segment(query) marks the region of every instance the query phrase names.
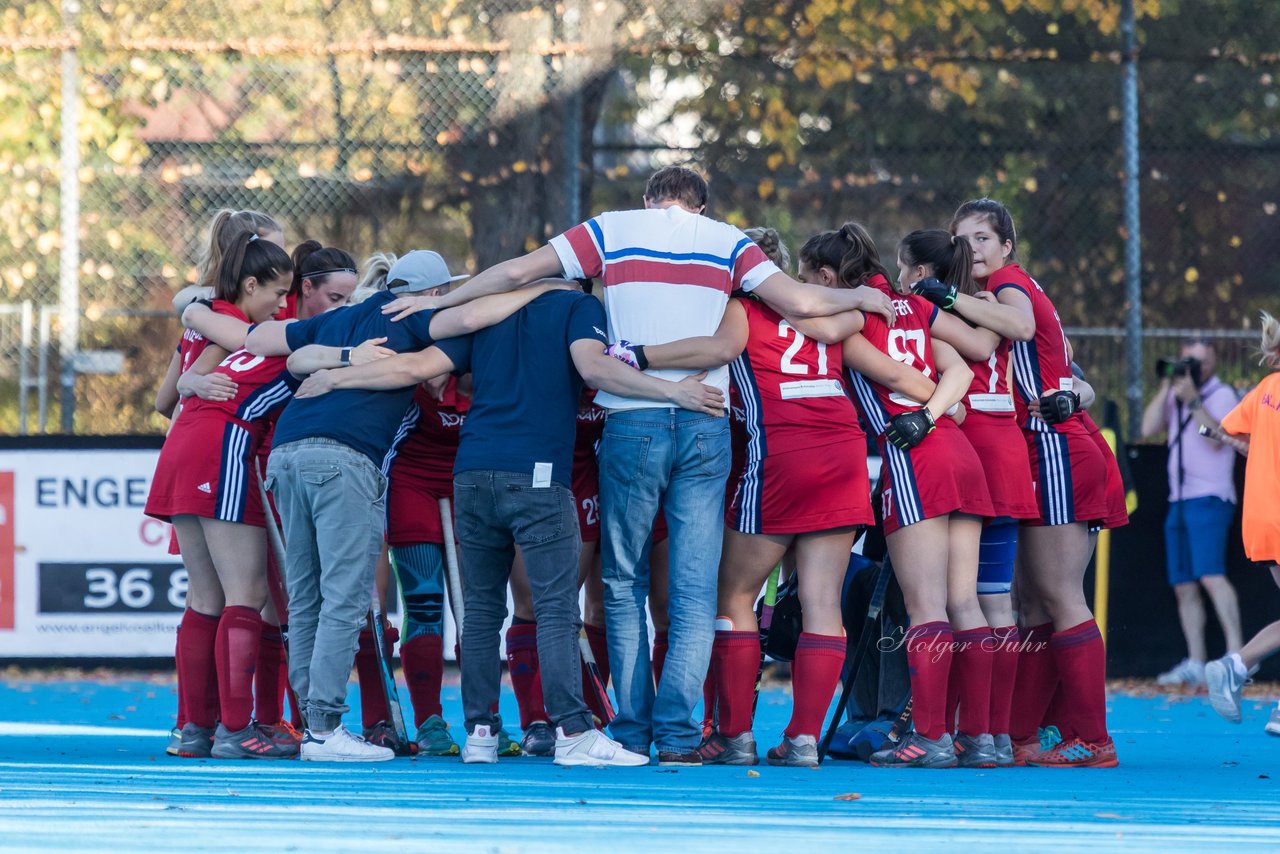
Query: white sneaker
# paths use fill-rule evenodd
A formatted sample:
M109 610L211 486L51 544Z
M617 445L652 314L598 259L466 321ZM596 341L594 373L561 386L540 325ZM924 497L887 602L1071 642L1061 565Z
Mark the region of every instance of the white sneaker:
M1242 718L1241 711L1241 690L1248 676L1241 676L1237 671L1230 655L1221 659L1209 662L1205 667L1205 675L1208 688L1209 701L1216 712L1233 723L1240 723Z
M489 726L477 725L472 733L468 734L461 752L461 761L468 764L483 763L492 764L498 762L498 735L492 731Z
M1157 684L1166 687L1182 686L1197 687L1205 685L1205 663L1188 658L1184 659L1172 668L1157 677Z
M1276 736L1280 736L1280 707L1272 708L1268 721L1264 727L1264 732L1270 735Z
M574 736L567 736L562 728L557 728L554 763L563 766L641 766L649 764L649 757L629 751L597 730L591 729Z
M305 761L358 762L368 762L387 761L393 759L396 754L391 749L374 745L355 735L340 724L331 733L322 737L318 736L309 729L305 730L300 747L300 758Z

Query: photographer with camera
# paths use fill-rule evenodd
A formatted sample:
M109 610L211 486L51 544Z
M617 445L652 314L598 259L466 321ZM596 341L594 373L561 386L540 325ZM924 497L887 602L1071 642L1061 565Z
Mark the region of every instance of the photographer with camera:
M1204 668L1207 657L1204 628L1205 613L1199 587L1207 591L1224 632L1228 652L1238 650L1242 643L1240 614L1236 592L1225 574L1226 540L1237 502L1233 476L1235 451L1231 447L1200 432L1202 428L1221 436L1220 421L1238 402L1234 390L1214 376L1215 356L1212 346L1202 340L1183 341L1179 359L1160 359L1157 364L1158 390L1145 409L1142 422L1142 436L1147 439L1166 431L1168 447L1169 507L1165 528L1168 579L1176 595L1181 626L1187 646L1187 657L1157 678L1160 685L1198 687L1204 685Z

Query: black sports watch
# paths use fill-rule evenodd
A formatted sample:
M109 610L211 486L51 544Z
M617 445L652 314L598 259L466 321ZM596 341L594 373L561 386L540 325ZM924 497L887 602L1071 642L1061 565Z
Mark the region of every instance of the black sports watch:
M342 365L347 366L351 365L351 358L352 348L348 347L340 348L339 358Z

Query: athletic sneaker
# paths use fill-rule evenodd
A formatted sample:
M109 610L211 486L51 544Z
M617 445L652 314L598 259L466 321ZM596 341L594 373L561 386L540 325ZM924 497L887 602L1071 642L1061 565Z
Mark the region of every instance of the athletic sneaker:
M1240 723L1242 719L1241 708L1241 691L1248 676L1240 676L1230 655L1208 663L1205 667L1205 675L1208 688L1208 697L1213 709L1230 722Z
M282 745L275 742L271 735L255 721L250 721L246 727L233 733L220 723L217 727L211 751L212 758L225 759L292 759L298 756L299 748L296 744Z
M782 742L777 746L769 749L766 754L766 762L772 766L818 768L817 741L816 736L800 734L793 738L784 735Z
M998 766L998 758L993 736L987 733L971 736L960 732L953 740L953 748L957 761L958 767L973 768L992 768Z
M214 729L201 727L188 721L180 731L180 742L177 755L184 758L206 758L210 757L215 733Z
M438 715L431 715L419 727L414 738L420 755L429 756L458 756L461 750L450 734L448 724Z
M703 763L702 758L696 749L688 751L666 751L659 749L658 754L658 765L665 767L700 767Z
M1114 741L1109 737L1105 743L1097 744L1086 742L1078 738L1071 738L1060 743L1051 749L1037 754L1027 759L1026 765L1037 767L1093 767L1106 768L1115 767L1119 764Z
M557 728L554 752L555 756L554 763L563 766L590 766L594 767L615 766L624 766L633 767L649 764L649 757L630 752L598 730L591 729L573 736L565 735L563 728Z
M1050 750L1064 740L1059 729L1056 725L1048 725L1050 726L1038 728L1037 735L1041 750Z
M524 732L520 747L525 755L543 757L552 756L556 754L557 739L549 724L544 721L537 721L530 724Z
M1183 686L1192 687L1200 687L1205 685L1205 663L1188 658L1184 659L1172 668L1157 677L1157 685L1169 687Z
M182 742L182 738L181 729L175 726L170 730L169 739L166 749L166 754L173 756L178 756L180 747Z
M1015 766L1024 766L1027 759L1043 750L1040 739L1036 736L1028 739L1013 741L1011 745L1013 750Z
M490 727L486 725L477 725L467 737L461 751L461 762L468 764L495 764L498 760L499 735L493 733Z
M374 745L348 731L341 723L331 733L321 736L311 729L307 729L304 733L300 748L301 759L305 761L362 762L389 761L395 757L395 753L389 748Z
M753 766L759 762L756 744L752 732L748 730L730 738L714 731L704 738L696 751L701 755L703 764L713 765L717 764Z
M1280 736L1280 705L1271 711L1268 721L1264 727L1264 732L1270 735L1276 736Z
M268 735L276 745L288 746L292 745L295 750L299 747L302 739L302 735L288 720L282 720L273 725L259 724L260 729Z
M523 755L523 751L519 743L513 740L504 728L499 728L497 735L498 741L498 747L497 752L499 756L509 756L514 757Z
M372 726L363 728L362 733L362 739L373 745L390 749L394 752L401 752L405 747L400 741L396 734L394 726L388 721L382 720Z
M945 732L939 739L931 740L913 731L900 740L896 746L890 746L871 755L870 764L876 767L893 767L900 768L913 767L936 768L949 768L956 767L957 763L951 736Z
M996 767L1012 767L1016 764L1015 759L1015 753L1011 738L1008 734L997 734L993 736L993 745L996 761Z

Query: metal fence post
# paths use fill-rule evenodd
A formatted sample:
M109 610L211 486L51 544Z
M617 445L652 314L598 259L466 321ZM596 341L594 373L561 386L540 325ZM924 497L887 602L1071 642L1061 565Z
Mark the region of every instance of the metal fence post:
M61 371L61 428L64 433L74 432L75 390L75 359L79 338L79 252L80 200L79 175L81 163L78 130L80 106L79 79L80 71L78 53L73 43L62 48L61 65L61 99L62 103L60 153L61 182L60 187L60 215L61 245L59 267L59 344ZM77 19L80 9L78 0L62 0L64 25L70 34L78 30Z
M29 400L30 391L35 382L31 375L30 361L34 327L33 302L28 299L21 303L21 325L19 355L19 434L25 436L28 432Z
M1128 406L1128 435L1131 440L1140 436L1143 404L1142 308L1140 222L1139 145L1136 34L1134 0L1122 0L1122 79L1124 166L1125 277L1127 310L1126 319L1126 398Z

